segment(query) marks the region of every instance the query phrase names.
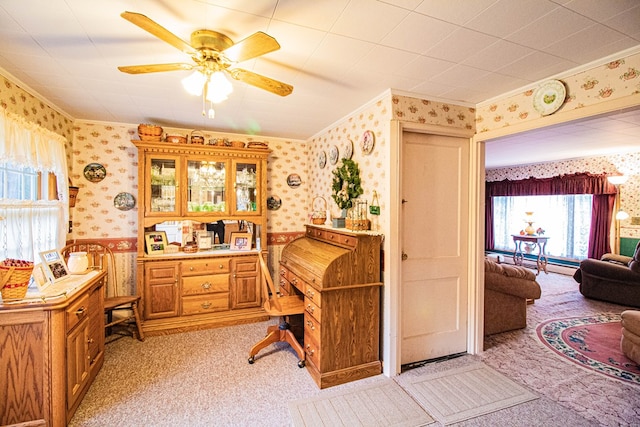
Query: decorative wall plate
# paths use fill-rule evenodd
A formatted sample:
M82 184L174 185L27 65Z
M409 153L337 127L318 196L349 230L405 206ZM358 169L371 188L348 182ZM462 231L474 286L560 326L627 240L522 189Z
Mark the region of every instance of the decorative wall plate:
M87 180L91 182L99 182L103 180L106 176L106 170L102 164L96 163L89 163L84 169L84 175Z
M558 80L550 80L541 84L535 91L533 95L533 107L543 116L549 115L557 111L564 103L566 96L566 89L563 83Z
M126 192L121 192L115 196L114 201L114 205L117 209L125 211L132 209L135 205L136 201L134 196L130 193Z
M267 209L270 210L278 210L281 206L282 203L280 197L276 196L269 196L267 199Z
M375 140L374 134L372 130L368 130L363 133L363 134L361 138L360 145L363 153L365 154L369 154L373 151Z
M318 155L318 165L320 169L323 169L325 167L327 160L326 152L325 151L321 151Z
M343 152L342 158L345 159L351 159L353 154L353 142L351 139L347 139L347 141L344 147Z
M329 152L329 160L331 165L335 165L337 163L339 156L339 151L337 146L336 145L332 145Z
M287 183L289 187L294 188L295 188L301 185L302 181L301 182L301 177L297 174L290 174L287 178Z

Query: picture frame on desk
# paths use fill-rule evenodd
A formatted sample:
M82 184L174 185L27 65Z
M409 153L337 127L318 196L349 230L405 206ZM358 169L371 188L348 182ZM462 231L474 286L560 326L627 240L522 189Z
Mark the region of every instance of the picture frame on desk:
M42 268L46 276L50 283L54 283L70 276L70 273L64 260L59 251L55 250L40 252L40 257L42 261Z
M145 249L148 255L155 255L164 254L166 248L168 243L167 240L167 236L165 231L154 231L152 232L145 232Z
M34 267L32 274L33 279L35 284L37 288L40 292L44 291L51 283L48 279L44 271L42 263L37 263Z
M252 234L247 232L232 232L230 236L230 250L247 251L251 249L252 245Z

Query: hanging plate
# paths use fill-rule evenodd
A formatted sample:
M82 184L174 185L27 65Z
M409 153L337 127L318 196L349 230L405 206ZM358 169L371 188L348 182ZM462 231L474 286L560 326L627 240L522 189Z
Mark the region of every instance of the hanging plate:
M353 154L353 143L351 139L347 139L347 141L344 147L343 152L342 158L347 159L351 159Z
M267 198L267 208L270 210L278 210L281 206L282 203L280 197L276 196L271 196Z
M564 103L566 96L566 89L563 83L558 80L550 80L541 84L535 91L533 95L533 107L543 116L549 115L557 111Z
M329 160L331 164L331 165L335 165L337 163L339 156L339 151L337 146L336 145L332 145L329 152Z
M135 199L133 195L126 192L122 192L115 196L114 201L114 205L117 209L125 211L132 209L135 205Z
M363 134L361 138L361 142L360 143L363 154L369 154L373 151L374 145L374 140L375 140L373 131L369 130L368 130L363 133Z
M84 169L84 175L87 180L91 182L99 182L103 180L106 176L106 170L102 164L96 163L89 163Z
M323 169L325 166L327 162L327 158L326 153L325 151L321 151L318 155L318 165L320 169Z

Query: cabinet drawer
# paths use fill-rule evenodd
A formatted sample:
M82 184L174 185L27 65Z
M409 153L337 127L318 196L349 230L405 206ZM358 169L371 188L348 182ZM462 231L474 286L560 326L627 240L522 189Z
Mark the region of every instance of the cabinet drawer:
M291 290L291 286L289 282L285 279L281 277L279 281L279 289L278 289L281 295L286 296L290 295L292 294Z
M182 280L182 295L193 295L220 292L229 292L229 279L230 275L228 274L214 274L189 277L184 277Z
M321 292L320 292L316 289L307 283L304 283L304 294L306 298L307 298L318 306L320 307L322 306L321 301Z
M182 276L186 276L207 274L228 273L230 272L230 258L221 258L219 259L197 260L184 261L181 265L181 270Z
M68 332L74 328L79 322L88 317L89 311L89 295L85 294L69 306L66 310L66 331Z
M234 260L234 273L239 275L243 275L257 274L258 270L258 263L257 258L253 257L247 257L243 258Z
M306 232L307 236L308 236L320 239L324 239L327 233L323 230L315 228L307 227L307 231Z
M227 311L229 308L229 293L217 293L215 294L210 294L201 296L185 297L182 298L182 315L190 315L201 314L220 311Z
M311 336L313 340L317 343L321 343L321 324L313 317L310 314L306 313L304 315L304 325L305 337Z
M321 321L321 308L312 302L309 298L305 297L305 309L306 313L310 314L319 324Z
M281 264L280 266L279 275L282 279L283 278L288 281L290 280L290 270L289 270Z

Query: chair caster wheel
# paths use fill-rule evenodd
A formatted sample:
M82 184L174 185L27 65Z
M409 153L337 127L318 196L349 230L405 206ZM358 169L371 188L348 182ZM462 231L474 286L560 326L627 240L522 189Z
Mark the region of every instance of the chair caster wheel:
M248 358L248 363L250 364L254 364L255 358L254 360L254 356L252 356Z
M298 367L300 368L304 368L306 364L305 361L306 360L300 360L298 363Z

